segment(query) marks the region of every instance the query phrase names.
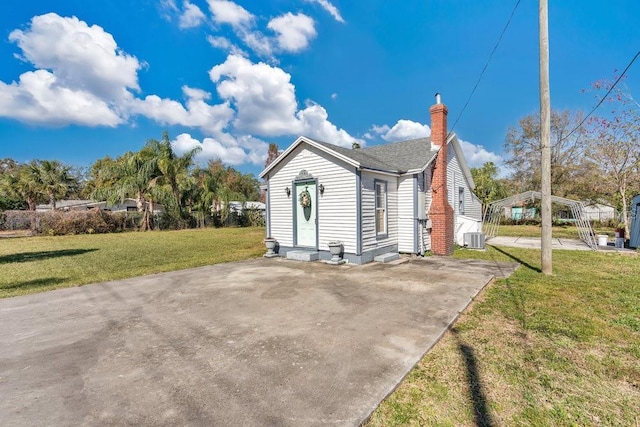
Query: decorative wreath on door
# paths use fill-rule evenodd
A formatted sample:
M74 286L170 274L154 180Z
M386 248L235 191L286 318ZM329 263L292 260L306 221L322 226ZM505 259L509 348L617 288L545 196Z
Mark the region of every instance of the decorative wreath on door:
M304 215L307 222L310 218L311 214L311 196L308 190L306 189L309 187L305 187L305 191L304 189L299 195L298 200L300 205L303 209Z

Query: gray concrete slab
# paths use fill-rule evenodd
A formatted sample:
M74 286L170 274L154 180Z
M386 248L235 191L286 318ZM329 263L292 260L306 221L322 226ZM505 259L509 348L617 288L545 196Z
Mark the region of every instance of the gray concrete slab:
M0 418L4 426L37 425L59 426L80 425L358 425L399 382L494 275L509 276L516 265L432 257L403 263L331 266L324 263L304 263L278 258L224 264L0 300Z
M495 246L516 247L530 249L541 249L541 239L533 237L523 237L497 236L486 241L487 245ZM587 244L580 240L576 239L552 238L552 250L570 250L589 251L593 250ZM627 248L617 248L610 242L607 246L598 246L598 251L602 251L615 252L626 255L634 255L635 250Z
M525 248L530 249L541 249L541 239L534 237L521 237L497 236L486 241L487 245ZM593 250L581 240L575 239L553 238L552 241L552 250L581 250L588 251Z

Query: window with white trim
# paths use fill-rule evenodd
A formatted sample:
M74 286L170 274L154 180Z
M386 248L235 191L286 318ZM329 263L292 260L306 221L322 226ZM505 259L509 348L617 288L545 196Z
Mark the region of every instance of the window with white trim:
M460 215L464 215L465 213L464 193L464 187L459 187L458 196L458 212Z
M375 181L375 213L376 235L378 236L387 234L387 183L383 181Z

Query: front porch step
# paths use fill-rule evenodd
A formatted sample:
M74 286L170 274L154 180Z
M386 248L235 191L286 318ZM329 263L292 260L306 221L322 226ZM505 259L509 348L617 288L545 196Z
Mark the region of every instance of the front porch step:
M288 251L286 254L286 258L289 259L301 261L315 261L319 259L319 252L306 251L302 250L298 250L296 251Z
M374 257L374 261L376 262L387 263L397 260L400 258L399 253L390 252Z

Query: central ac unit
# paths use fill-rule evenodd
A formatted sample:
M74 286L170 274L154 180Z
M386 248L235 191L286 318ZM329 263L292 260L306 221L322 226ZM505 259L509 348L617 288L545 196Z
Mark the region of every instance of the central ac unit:
M485 234L478 232L471 232L469 233L464 233L463 238L464 236L464 244L466 248L473 249L485 249Z

